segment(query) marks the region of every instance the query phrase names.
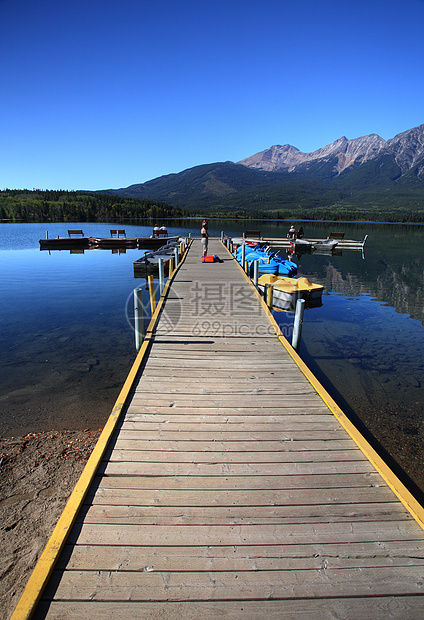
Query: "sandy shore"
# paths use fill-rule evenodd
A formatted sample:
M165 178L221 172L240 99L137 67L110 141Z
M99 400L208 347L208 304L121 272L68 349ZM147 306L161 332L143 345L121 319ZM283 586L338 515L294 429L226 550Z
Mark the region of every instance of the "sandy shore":
M31 433L22 437L0 439L0 544L2 552L0 556L0 616L1 620L9 618L47 541L50 536L77 481L100 435L100 430L87 430L81 431L49 431L38 433Z

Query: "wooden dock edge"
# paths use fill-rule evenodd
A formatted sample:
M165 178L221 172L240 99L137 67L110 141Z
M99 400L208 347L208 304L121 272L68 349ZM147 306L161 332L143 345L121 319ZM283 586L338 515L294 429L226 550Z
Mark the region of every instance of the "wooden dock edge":
M240 264L236 261L245 278L251 285L262 305L281 343L319 395L324 402L359 448L385 481L418 524L424 530L424 508L406 487L378 453L370 444L329 394L310 370L284 336L269 308L249 277Z
M187 248L178 265L166 282L164 289L149 323L144 340L102 432L90 457L73 491L70 496L55 528L43 551L9 620L20 620L29 619L33 614L64 545L99 466L128 398L129 394L148 349L152 335L171 284L180 267L185 261L187 254Z

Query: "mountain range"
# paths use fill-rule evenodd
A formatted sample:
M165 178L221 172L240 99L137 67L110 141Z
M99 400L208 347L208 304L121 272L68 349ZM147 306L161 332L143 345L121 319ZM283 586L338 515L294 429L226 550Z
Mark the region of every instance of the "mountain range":
M337 212L338 216L359 215L377 211L392 215L408 213L408 217L424 215L424 124L399 134L387 141L375 134L349 140L343 137L311 153L304 153L290 144L273 146L236 163L228 161L202 165L125 188L101 192L127 197L162 201L191 212L211 212L235 214L239 212L277 213L283 216L318 216Z

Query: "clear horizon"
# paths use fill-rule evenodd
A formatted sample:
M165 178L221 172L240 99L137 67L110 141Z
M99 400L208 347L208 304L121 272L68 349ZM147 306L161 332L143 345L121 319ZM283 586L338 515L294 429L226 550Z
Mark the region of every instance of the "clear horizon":
M0 189L34 189L93 190L126 187L199 165L221 161L239 161L276 144L290 144L304 152L312 152L344 136L351 140L374 132L386 140L423 123L424 86L421 77L424 55L421 30L424 19L424 0L357 2L353 6L328 0L318 3L302 0L295 5L274 0L261 7L250 0L160 2L155 5L133 0L93 2L41 0L36 4L27 0L0 0L0 17L4 26L0 44L3 93L0 101L2 147Z

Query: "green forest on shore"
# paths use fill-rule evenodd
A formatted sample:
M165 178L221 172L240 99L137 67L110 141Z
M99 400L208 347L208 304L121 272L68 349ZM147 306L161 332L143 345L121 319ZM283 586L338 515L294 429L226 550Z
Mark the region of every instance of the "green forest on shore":
M193 216L202 216L237 219L296 219L338 221L361 221L406 222L416 223L424 222L424 208L399 207L395 208L386 208L365 202L361 205L357 204L326 204L321 196L307 205L296 203L295 197L278 207L261 209L255 199L243 204L234 199L233 204L217 204L208 206L200 204L198 208L193 207L184 209L171 206L166 202L90 192L51 190L7 190L0 191L0 221L37 223L38 222L88 222L133 219L156 219L185 218Z
M163 202L120 197L112 195L80 192L47 190L5 190L0 192L0 220L6 221L35 223L40 222L89 222L128 219L163 219L169 217L184 217L185 213L182 209L175 208Z

